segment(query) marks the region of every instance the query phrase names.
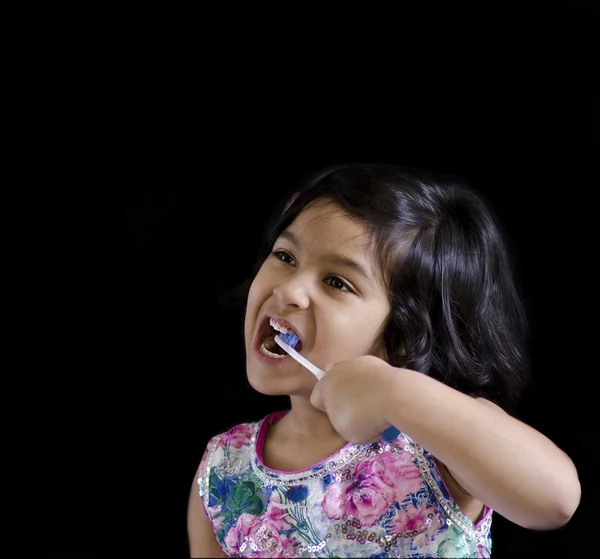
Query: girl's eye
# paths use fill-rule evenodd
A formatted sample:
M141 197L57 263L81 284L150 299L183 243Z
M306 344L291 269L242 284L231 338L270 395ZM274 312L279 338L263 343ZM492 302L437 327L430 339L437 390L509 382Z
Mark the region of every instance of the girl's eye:
M354 293L351 287L343 280L337 276L328 276L324 281L327 285L337 291L343 292ZM284 263L291 265L295 265L295 261L293 257L287 252L283 250L274 250L271 254L274 258Z
M282 250L272 251L272 256L284 263L293 264L294 262L292 256L288 253Z
M352 293L352 291L348 284L336 276L330 276L332 277L326 278L325 282L331 287L337 290L342 291L346 291Z

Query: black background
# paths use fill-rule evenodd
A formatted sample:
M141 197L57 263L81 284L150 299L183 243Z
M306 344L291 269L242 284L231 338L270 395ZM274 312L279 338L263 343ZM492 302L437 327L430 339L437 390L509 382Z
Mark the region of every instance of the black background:
M169 76L174 59L138 58L98 84L95 101L81 104L81 116L68 126L70 152L47 157L48 188L24 201L20 235L34 240L25 258L35 271L24 279L30 311L23 311L12 331L25 334L27 351L21 351L18 404L7 390L7 442L16 442L10 456L32 455L19 477L5 476L6 490L18 494L6 528L8 550L49 553L54 557L105 557L129 553L181 557L187 556L186 517L189 490L208 437L240 421L255 420L286 404L285 399L262 397L246 385L240 312L219 305L217 288L237 285L251 272L263 225L276 199L303 177L323 165L340 161L377 161L413 165L459 176L483 192L501 218L515 253L518 275L533 329L534 380L521 409L522 417L561 446L576 461L583 487L583 502L569 526L547 534L524 530L496 516L494 527L494 557L543 556L552 552L586 552L595 545L592 526L600 466L595 414L596 280L598 105L594 85L597 21L583 3L555 3L540 11L485 14L486 25L470 26L459 13L448 27L456 41L469 29L479 31L462 54L448 55L442 40L433 52L434 65L410 65L411 52L385 50L392 60L360 57L360 42L347 30L357 51L321 74L273 61L266 70L240 46L231 62L182 64ZM434 31L424 24L415 51L425 47ZM481 38L488 35L491 51L482 52ZM65 194L60 188L62 182L76 185ZM464 55L470 59L469 70L460 69Z

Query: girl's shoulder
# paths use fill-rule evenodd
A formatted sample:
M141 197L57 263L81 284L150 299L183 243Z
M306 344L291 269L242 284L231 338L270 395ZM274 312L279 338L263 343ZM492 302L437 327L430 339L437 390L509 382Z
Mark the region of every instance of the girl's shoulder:
M234 459L250 453L254 450L257 442L261 443L261 435L264 435L265 429L261 429L262 425L267 426L278 419L287 412L276 412L268 415L262 419L255 421L244 422L233 426L225 431L218 433L211 437L205 447L199 469L200 471L204 471L207 465L221 463L224 461L228 462Z
M233 475L247 469L250 461L255 452L255 445L263 424L271 422L276 414L271 414L262 420L242 423L236 425L211 437L206 446L196 474L196 479L199 486L200 497L208 496L208 490L212 473L216 472L225 477Z
M255 440L256 431L260 425L261 421L255 422L247 422L238 424L224 431L218 433L211 437L206 445L204 452L203 461L205 461L209 453L215 453L221 450L229 451L234 450L238 450L250 446Z

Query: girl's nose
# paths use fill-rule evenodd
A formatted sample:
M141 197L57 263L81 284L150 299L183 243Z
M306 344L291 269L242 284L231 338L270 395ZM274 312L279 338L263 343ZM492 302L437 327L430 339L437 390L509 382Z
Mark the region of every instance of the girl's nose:
M309 296L308 292L307 279L299 275L281 282L272 290L279 303L282 307L293 306L299 309L306 309L309 304Z

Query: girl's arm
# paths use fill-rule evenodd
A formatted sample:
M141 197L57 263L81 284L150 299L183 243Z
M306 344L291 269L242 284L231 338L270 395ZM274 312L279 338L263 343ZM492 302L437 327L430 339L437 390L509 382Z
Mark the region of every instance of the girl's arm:
M455 479L476 499L518 525L532 529L555 529L567 523L579 505L581 490L576 468L570 458L544 435L509 415L487 400L473 398L415 371L392 367L378 358L367 356L334 366L317 385L311 399L314 405L326 411L335 428L347 439L359 443L393 425L431 453L447 467Z
M550 529L560 527L569 521L579 504L581 490L576 470L570 458L544 435L509 415L487 400L471 398L427 376L405 369L395 369L384 413L387 421L402 431L444 463L456 480L474 497L516 524L533 529Z
M210 522L205 514L203 506L200 500L198 489L198 485L194 479L190 494L187 519L188 533L188 538L191 558L210 558L227 557L221 548L217 541Z

